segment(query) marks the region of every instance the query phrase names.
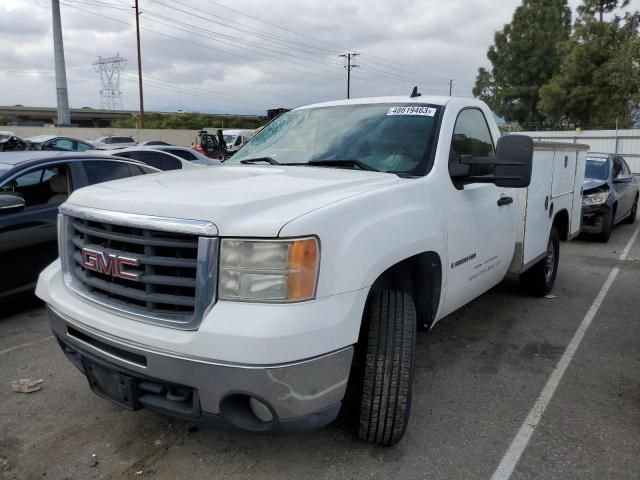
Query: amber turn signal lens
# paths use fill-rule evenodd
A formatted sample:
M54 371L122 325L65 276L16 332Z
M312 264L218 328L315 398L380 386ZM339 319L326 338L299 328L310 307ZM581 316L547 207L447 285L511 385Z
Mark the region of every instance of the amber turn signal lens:
M319 257L318 241L314 238L306 238L308 239L295 240L291 242L289 250L289 259L288 294L287 296L289 301L296 301L312 299L315 295Z

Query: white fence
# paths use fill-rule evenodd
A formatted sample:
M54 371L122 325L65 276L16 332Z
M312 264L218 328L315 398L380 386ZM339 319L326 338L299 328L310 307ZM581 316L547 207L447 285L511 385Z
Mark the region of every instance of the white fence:
M605 130L571 131L545 131L513 132L515 133L527 135L538 141L557 141L561 139L575 143L588 144L591 152L613 153L617 153L624 157L633 173L640 173L640 129L627 129L625 130Z

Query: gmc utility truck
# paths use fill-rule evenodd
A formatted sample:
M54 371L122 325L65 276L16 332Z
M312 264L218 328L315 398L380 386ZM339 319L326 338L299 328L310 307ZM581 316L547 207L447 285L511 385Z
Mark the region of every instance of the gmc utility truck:
M415 92L410 96L348 100L301 107L274 119L222 167L205 170L166 172L101 184L76 191L60 208L59 227L60 259L41 273L36 294L47 303L53 331L69 360L86 375L90 388L97 394L130 409L144 408L188 419L212 421L250 431L269 432L299 431L323 426L337 418L348 386L359 408L358 433L362 439L387 446L400 440L409 422L417 331L430 326L501 282L508 272L518 273L526 290L540 296L552 290L558 267L560 241L578 234L586 147L572 144L534 144L528 136L501 136L490 109L481 101L465 98L420 96Z

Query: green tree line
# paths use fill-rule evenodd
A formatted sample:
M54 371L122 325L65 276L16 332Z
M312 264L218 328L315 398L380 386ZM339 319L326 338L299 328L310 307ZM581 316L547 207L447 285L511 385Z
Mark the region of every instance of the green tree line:
M583 0L572 23L571 12L566 0L523 0L523 4L516 9L511 22L496 34L487 54L491 69L479 68L473 94L483 100L500 116L510 123L516 123L523 129L581 128L588 129L627 128L633 126L639 118L640 88L640 40L637 35L639 12L627 10L630 0Z
M144 118L144 124L145 128L154 129L181 129L196 130L204 128L223 128L228 129L239 128L254 129L263 126L267 121L259 117L240 116L232 115L219 115L199 113L172 113L168 114L160 113L145 113ZM114 122L113 126L117 128L137 128L139 125L139 116L134 116L124 120Z

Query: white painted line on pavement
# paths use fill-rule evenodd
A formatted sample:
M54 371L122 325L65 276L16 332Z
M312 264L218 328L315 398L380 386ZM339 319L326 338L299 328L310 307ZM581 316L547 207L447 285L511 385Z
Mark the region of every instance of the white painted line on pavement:
M620 270L617 265L611 271L600 291L581 323L561 358L558 362L536 402L518 431L509 448L492 476L490 480L509 480L522 454L526 448L534 432L553 396L558 385L575 354L579 346ZM625 260L637 237L640 232L640 225L632 235L618 260Z
M1 350L0 351L0 355L6 354L16 350L36 345L52 339L54 338L53 336L49 336L35 341L22 344L11 347Z

